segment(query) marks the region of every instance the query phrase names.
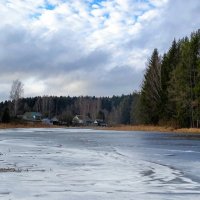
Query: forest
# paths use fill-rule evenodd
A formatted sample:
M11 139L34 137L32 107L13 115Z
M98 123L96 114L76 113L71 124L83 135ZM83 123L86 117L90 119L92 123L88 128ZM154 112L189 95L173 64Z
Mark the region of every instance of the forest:
M153 124L168 125L176 127L200 127L200 29L197 31L192 33L190 37L185 37L177 41L174 39L168 51L163 56L159 55L158 49L154 49L153 53L147 63L147 66L141 90L137 113L140 123L147 124Z
M61 97L48 96L28 98L21 98L18 100L16 113L15 110L15 104L11 101L0 102L0 108L1 118L3 118L4 113L9 111L11 118L22 115L26 112L40 112L44 118L52 118L56 116L60 121L66 122L70 125L74 116L79 115L87 116L92 119L101 119L111 125L118 124L134 124L135 119L133 115L132 108L138 100L139 95L136 93L132 93L134 94L127 95L108 97L99 97L101 98L85 96L87 97L69 97L59 96Z
M191 33L191 37L185 37L178 40L173 40L171 45L167 52L164 55L160 55L157 49L154 49L152 55L148 60L146 65L146 69L140 91L127 95L108 97L72 97L62 96L58 97L54 96L49 96L26 98L17 98L17 105L15 98L8 101L2 102L0 104L0 119L2 119L5 113L9 113L11 117L22 115L26 112L33 111L42 113L43 117L51 118L55 116L60 120L65 121L69 124L75 115L82 115L90 117L92 119L104 119L109 125L120 124L143 124L164 125L176 127L200 127L200 28L198 31Z

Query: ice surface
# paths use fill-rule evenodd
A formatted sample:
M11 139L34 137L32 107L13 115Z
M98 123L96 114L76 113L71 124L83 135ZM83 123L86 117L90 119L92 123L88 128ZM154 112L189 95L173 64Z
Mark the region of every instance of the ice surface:
M193 139L185 137L177 138L169 134L148 134L140 132L127 132L99 131L88 129L9 129L0 131L0 199L7 200L31 200L35 199L48 200L117 200L146 199L151 200L190 199L195 200L200 198L200 171L199 167L200 139L198 138ZM7 172L2 170L7 168Z

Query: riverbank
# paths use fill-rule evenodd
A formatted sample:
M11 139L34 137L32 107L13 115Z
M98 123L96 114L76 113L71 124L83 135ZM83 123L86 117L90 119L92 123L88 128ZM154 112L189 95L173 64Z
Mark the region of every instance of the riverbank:
M182 128L176 129L172 127L159 126L147 125L115 125L117 126L99 127L83 127L84 128L93 128L99 130L106 130L125 131L151 131L160 132L164 132L185 133L195 133L200 134L200 129L194 128ZM61 126L49 125L41 123L18 123L20 124L14 123L7 123L9 124L0 123L0 129L19 128L59 128L64 127L66 126ZM82 128L82 127L78 127L78 128Z
M200 135L200 129L194 128L178 128L178 129L171 127L160 126L144 125L116 125L118 126L107 127L99 128L97 129L107 130L124 131L147 131L164 132L168 132L181 133L199 133Z
M4 129L17 128L48 128L55 127L57 126L48 125L40 123L0 123L0 129Z

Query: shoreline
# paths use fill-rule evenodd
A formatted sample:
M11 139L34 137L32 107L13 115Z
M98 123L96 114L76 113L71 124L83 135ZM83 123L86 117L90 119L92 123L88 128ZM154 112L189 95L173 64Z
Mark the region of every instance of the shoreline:
M55 127L55 128L59 126L45 125L47 124L37 123L0 123L0 131L1 129L5 129L20 128L50 128Z
M169 133L181 133L196 134L200 134L200 129L196 128L180 128L176 129L172 127L161 126L145 125L120 125L104 127L97 127L93 126L85 127L71 127L52 125L48 125L40 123L23 123L25 124L10 123L8 124L0 123L0 130L3 129L22 128L90 128L98 130L125 131L151 131Z
M106 127L100 127L96 129L101 130L105 130L122 131L146 131L166 133L181 133L196 134L200 134L200 128L177 128L162 126L144 125L118 125L120 126Z

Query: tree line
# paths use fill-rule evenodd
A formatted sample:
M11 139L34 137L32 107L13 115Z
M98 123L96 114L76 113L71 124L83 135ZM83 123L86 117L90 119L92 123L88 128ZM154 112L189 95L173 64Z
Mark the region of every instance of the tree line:
M134 123L135 118L132 114L132 108L136 101L138 101L139 95L136 93L132 93L134 94L127 95L108 97L92 97L86 96L76 97L62 96L58 97L54 96L48 96L25 98L20 98L14 99L0 103L0 119L4 119L3 117L9 113L12 120L18 116L22 115L26 112L40 112L44 118L52 118L56 116L59 120L67 122L70 126L72 119L75 115L82 115L87 116L92 119L102 119L109 124L113 125L116 124L127 124Z
M159 55L158 49L154 49L153 53L147 63L147 66L142 85L140 94L140 98L136 112L139 123L150 124L166 124L178 127L200 127L200 30L192 33L190 37L185 37L177 41L174 39L170 48L163 56Z

